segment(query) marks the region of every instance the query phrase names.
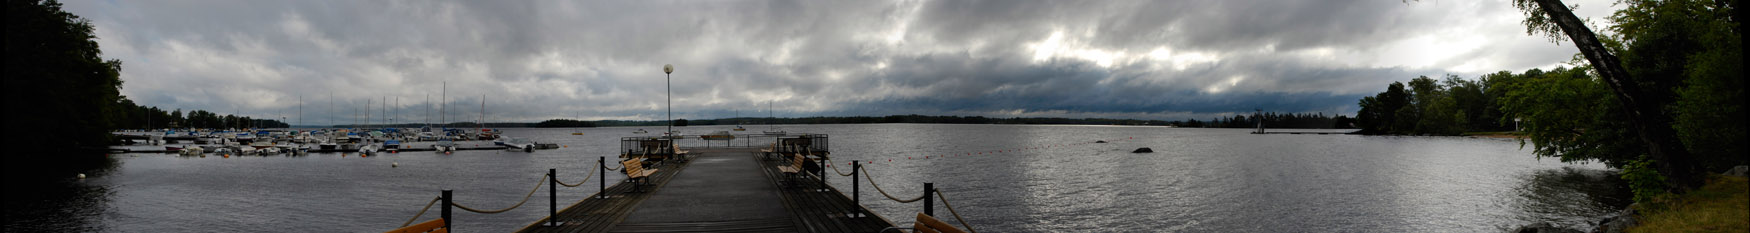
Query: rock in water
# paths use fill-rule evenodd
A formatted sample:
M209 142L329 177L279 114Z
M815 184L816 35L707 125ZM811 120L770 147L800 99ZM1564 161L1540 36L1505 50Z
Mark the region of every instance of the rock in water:
M1151 148L1146 147L1142 147L1135 150L1131 153L1151 153L1153 152Z
M1750 173L1750 166L1739 165L1732 169L1725 172L1724 175L1733 176L1746 177L1747 173Z
M1107 143L1107 142L1102 140L1098 140L1094 143Z

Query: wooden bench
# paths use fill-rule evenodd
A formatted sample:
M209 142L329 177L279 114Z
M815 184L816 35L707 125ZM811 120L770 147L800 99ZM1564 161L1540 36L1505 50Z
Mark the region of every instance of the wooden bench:
M675 155L677 159L683 162L686 161L686 157L689 153L689 151L679 149L678 144L674 144L670 143L670 150L674 156Z
M648 177L658 171L660 169L645 169L643 166L643 162L636 159L631 159L621 162L623 170L627 176L627 180L634 182L634 192L640 192L640 182L648 184Z
M966 233L967 231L962 230L942 221L928 215L922 213L918 213L915 223L911 229L913 233ZM890 227L882 230L881 232L890 232L890 230L907 229L907 228Z
M391 230L386 232L387 233L446 233L448 232L447 228L444 228L445 224L445 219L439 218L433 220Z
M794 185L801 172L803 171L806 160L806 155L802 153L797 153L792 155L792 163L787 166L781 166L777 168L787 176L789 181Z
M768 158L775 160L778 154L778 143L773 142L768 148L764 148L760 149L759 153Z

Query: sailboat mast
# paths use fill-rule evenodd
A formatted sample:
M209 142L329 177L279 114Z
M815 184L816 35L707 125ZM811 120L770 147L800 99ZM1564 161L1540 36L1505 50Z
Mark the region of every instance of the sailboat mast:
M447 120L449 119L444 119L444 117L448 117L448 114L444 114L443 109L449 105L450 105L450 82L443 82L443 93L437 93L437 124L444 124L444 128L448 128L448 124L451 122Z
M479 128L484 128L484 127L485 119L484 121L485 113L484 108L486 100L486 95L482 95L481 108L481 115L480 119Z

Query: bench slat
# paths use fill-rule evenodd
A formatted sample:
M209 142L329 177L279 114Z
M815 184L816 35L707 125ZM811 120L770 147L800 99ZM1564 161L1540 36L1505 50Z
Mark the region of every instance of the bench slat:
M440 230L436 232L447 232L447 229L441 228L445 225L445 220L441 218L436 219L408 226L391 230L385 233L419 233L432 232L435 230Z
M930 216L922 213L918 213L916 223L914 223L914 229L920 232L931 232L954 233L967 233L947 223Z

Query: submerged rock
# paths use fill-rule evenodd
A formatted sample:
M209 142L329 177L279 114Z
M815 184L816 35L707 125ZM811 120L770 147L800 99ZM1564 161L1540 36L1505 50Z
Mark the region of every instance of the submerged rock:
M1153 152L1151 148L1145 147L1141 147L1131 152L1134 153L1151 153Z
M1597 228L1592 232L1607 233L1617 233L1626 232L1627 229L1638 224L1636 218L1637 213L1635 209L1637 205L1630 205L1630 206L1621 211L1614 216L1605 218L1601 220Z

